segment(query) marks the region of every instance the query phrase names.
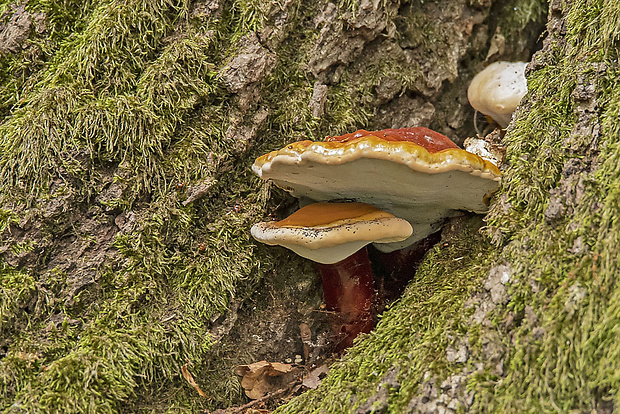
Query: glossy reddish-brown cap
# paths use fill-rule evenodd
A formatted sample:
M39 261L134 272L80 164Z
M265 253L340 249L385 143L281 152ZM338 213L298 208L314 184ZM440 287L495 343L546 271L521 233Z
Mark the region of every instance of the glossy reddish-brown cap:
M410 128L387 129L376 131L359 130L355 132L338 136L329 136L324 140L327 142L335 141L340 142L348 142L355 139L367 136L374 136L389 141L405 141L414 143L424 148L430 153L434 153L451 148L459 148L454 142L444 135L425 127L414 127Z

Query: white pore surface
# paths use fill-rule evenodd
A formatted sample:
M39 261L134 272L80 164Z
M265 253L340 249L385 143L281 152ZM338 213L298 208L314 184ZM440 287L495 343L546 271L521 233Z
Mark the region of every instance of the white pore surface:
M293 196L318 201L345 199L368 203L408 221L413 227L413 234L405 242L389 243L376 246L385 251L393 251L407 246L424 238L440 228L445 218L455 215L460 210L482 213L488 211L484 199L498 188L498 180L480 178L480 173L457 170L448 171L432 174L413 170L407 166L386 160L363 158L343 164L331 164L327 165L291 157L279 157L274 161L264 165L260 174L263 179L270 179L278 186L290 192Z
M361 241L357 242L353 242L347 243L334 247L318 249L312 249L296 244L283 244L281 245L293 251L303 257L318 263L327 264L333 264L345 259L365 246L370 243L367 241Z

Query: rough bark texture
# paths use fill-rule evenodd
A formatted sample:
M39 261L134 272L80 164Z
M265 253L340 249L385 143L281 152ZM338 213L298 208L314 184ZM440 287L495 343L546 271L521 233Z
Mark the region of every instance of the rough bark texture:
M319 139L363 128L429 126L460 142L475 132L465 90L474 73L494 60L530 60L547 22L542 49L535 53L528 74L529 92L504 137L508 160L503 183L482 231L480 217L469 216L452 221L399 300L386 311L374 332L363 337L333 368L318 389L302 394L280 408L281 412L611 412L618 398L620 290L617 286L620 200L618 48L620 8L614 1L565 0L547 4L539 0L361 1L320 2L243 0L175 0L6 1L0 7L0 407L7 412L80 412L201 411L246 403L234 366L262 360L282 362L304 354L299 325L310 327L313 359L330 339L314 266L282 249L254 245L248 227L269 214L282 215L294 207L294 200L254 178L248 168L256 156L297 139ZM184 365L208 396L203 399L182 375Z

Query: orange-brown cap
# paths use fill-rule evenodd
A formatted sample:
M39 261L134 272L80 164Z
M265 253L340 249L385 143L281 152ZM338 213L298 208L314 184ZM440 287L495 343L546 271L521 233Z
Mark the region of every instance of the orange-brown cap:
M411 225L405 220L396 217L371 205L363 203L323 203L308 204L284 220L258 223L252 227L251 234L257 240L270 245L280 245L288 248L300 255L316 262L327 264L335 263L344 259L370 243L386 243L406 240L412 233Z

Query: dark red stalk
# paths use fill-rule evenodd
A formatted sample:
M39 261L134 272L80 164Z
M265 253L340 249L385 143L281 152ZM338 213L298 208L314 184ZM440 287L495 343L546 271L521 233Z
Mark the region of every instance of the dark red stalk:
M369 252L371 260L376 266L377 274L380 276L380 280L375 282L380 291L381 300L379 300L381 307L395 300L401 296L408 283L413 279L418 268L428 250L441 240L441 231L438 231L417 242L410 246L403 249L388 253L381 252L375 248L371 248Z
M341 351L352 345L353 341L359 333L368 333L374 328L374 304L375 294L372 267L365 247L357 252L343 260L334 264L318 264L318 269L322 278L324 297L327 310L334 312L331 327L332 335L336 344L336 350Z

